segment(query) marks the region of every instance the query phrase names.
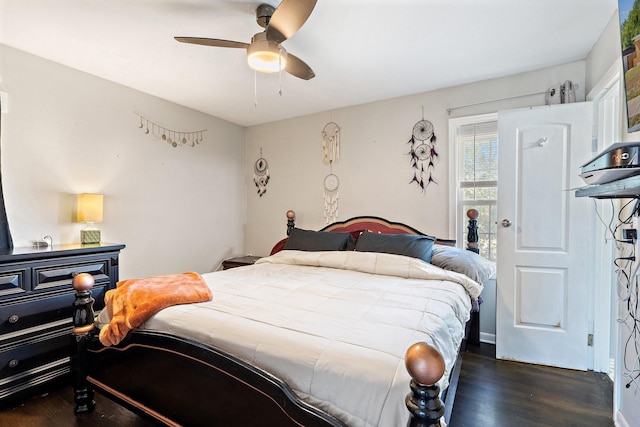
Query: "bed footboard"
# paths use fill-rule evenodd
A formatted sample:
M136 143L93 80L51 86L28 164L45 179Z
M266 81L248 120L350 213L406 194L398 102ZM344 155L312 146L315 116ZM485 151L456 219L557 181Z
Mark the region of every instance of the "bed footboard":
M91 292L94 281L90 274L80 274L72 280L76 294L73 328L76 346L72 359L72 367L75 377L74 385L75 413L92 412L95 407L94 395L96 390L133 411L165 425L197 425L205 420L216 425L244 425L242 420L249 422L259 420L265 425L291 426L344 427L343 422L299 400L295 394L285 383L269 374L234 357L207 346L166 334L149 332L135 332L119 346L103 347L97 340ZM440 397L440 389L436 384L445 371L444 361L438 351L424 343L416 343L407 350L405 360L406 367L412 379L405 403L410 413L408 427L440 426L445 409Z

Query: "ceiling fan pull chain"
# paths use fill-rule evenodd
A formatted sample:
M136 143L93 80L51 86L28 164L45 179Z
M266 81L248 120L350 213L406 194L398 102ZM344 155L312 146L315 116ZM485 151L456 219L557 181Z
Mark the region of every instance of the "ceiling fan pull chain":
M254 71L254 106L256 109L258 104L257 97L257 71Z
M283 70L282 61L282 47L280 47L279 50L279 68L278 66L279 72L279 88L278 92L281 97L282 95L282 74Z

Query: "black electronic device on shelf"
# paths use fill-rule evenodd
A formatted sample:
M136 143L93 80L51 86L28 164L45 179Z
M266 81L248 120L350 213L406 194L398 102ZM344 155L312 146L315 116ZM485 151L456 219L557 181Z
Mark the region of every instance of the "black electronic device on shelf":
M583 165L582 164L580 176L587 184L594 185L607 183L631 176L640 174L640 142L631 142L627 143L617 143L613 144Z

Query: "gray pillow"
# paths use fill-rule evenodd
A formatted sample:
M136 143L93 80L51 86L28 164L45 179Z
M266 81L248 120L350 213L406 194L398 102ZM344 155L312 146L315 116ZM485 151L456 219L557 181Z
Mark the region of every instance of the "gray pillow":
M431 236L402 234L384 234L369 232L363 232L357 239L355 251L387 253L407 256L420 259L430 263L435 237Z
M350 233L328 232L323 232L293 228L290 233L287 241L283 249L288 250L317 251L345 251L350 245L353 246L353 238Z
M435 244L432 253L431 263L446 270L457 272L467 276L478 283L482 284L496 273L496 267L495 263L471 251L458 248Z

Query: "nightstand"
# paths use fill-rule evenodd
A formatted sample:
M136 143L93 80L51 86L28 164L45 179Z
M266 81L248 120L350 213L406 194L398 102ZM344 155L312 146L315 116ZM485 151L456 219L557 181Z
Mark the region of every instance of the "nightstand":
M247 255L249 256L244 256L231 258L224 260L222 263L223 270L244 266L251 265L255 263L259 259L263 257L257 256L251 256Z

